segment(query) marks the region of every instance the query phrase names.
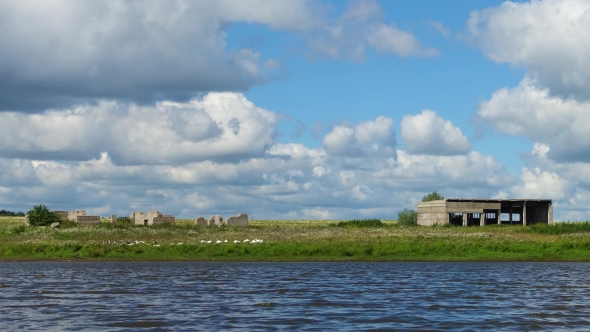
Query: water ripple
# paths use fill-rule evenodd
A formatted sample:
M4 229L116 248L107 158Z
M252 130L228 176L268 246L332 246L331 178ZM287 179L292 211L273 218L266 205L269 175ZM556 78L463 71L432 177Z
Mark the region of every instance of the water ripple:
M590 325L590 264L582 263L91 263L69 262L17 262L0 264L0 330L94 330L127 331L142 329L155 330L233 330L244 329L279 330L292 329L313 331L330 329L353 330L487 330L502 331L525 330L587 330Z

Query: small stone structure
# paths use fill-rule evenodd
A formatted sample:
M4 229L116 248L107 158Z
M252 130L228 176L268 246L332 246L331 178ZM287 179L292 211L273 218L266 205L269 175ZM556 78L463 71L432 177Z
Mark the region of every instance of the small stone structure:
M210 226L222 226L223 224L223 218L222 216L218 214L218 215L211 216L209 220L207 225Z
M116 215L111 215L110 220L111 223L115 223L117 220L117 219Z
M77 210L75 211L52 211L59 215L62 220L66 220L73 221L77 222L80 226L92 226L100 224L100 216L87 216L85 210Z
M195 219L195 225L200 226L207 226L207 221L204 217L200 216Z
M87 216L83 215L85 216L77 216L76 221L79 226L95 226L99 224L100 224L100 216Z
M227 218L226 223L227 226L241 226L243 227L248 226L248 215L245 213L239 213L238 216L234 216Z
M133 212L130 216L131 221L136 225L153 225L165 223L169 223L174 224L175 222L175 217L168 215L164 215L157 211L150 211L146 213L140 212Z

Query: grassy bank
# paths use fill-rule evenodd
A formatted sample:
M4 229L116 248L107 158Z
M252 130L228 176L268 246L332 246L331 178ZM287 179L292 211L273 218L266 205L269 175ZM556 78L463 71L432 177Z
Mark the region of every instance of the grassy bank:
M0 221L0 259L132 260L137 261L161 260L236 261L484 261L590 261L590 223L561 224L554 226L530 226L440 227L401 227L392 222L388 222L370 227L358 227L354 224L337 224L342 221L251 221L248 228L216 227L196 227L187 220L180 220L177 225L152 227L103 224L98 227L73 227L61 229L30 227L25 227L22 218L2 217Z

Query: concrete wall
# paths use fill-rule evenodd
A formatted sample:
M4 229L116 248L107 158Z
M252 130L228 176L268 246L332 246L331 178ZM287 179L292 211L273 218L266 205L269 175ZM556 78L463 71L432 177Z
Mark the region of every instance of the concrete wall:
M68 220L68 211L51 211L58 214L62 220Z
M95 226L99 224L100 224L100 216L85 216L80 215L76 217L76 221L79 226Z
M207 225L210 226L219 226L223 225L223 217L220 215L213 215L215 216L211 216L209 220Z
M483 210L500 210L501 206L501 203L485 202L450 202L446 201L447 208L447 212L451 213L454 212L460 213L464 212L471 213L483 213Z
M230 217L226 220L226 225L229 226L241 226L243 227L248 226L248 215L245 213L239 213L239 215Z
M204 217L200 216L195 219L195 225L200 226L207 226L208 224L207 220Z
M151 221L152 223L149 225L156 225L166 223L174 224L175 222L175 217L174 217L170 215L160 215L162 216L157 216L152 218Z
M419 202L417 208L418 219L417 221L419 225L430 226L437 224L438 225L445 225L449 223L448 217L448 213L446 211L446 201L442 200L435 200L437 201L423 202Z
M76 221L78 216L86 216L86 214L85 210L79 210L75 211L68 211L68 215L67 219L69 220Z

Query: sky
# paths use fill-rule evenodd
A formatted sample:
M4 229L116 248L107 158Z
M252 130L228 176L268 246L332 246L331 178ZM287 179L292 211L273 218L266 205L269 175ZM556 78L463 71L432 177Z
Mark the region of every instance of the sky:
M279 0L148 0L142 1L0 0L0 209L25 212L38 203L56 210L86 210L89 215L128 215L134 211L157 211L183 218L220 214L227 216L245 212L255 219L336 219L369 218L395 219L399 211L412 207L432 190L453 198L553 198L555 220L590 220L590 11L590 0L473 1Z

